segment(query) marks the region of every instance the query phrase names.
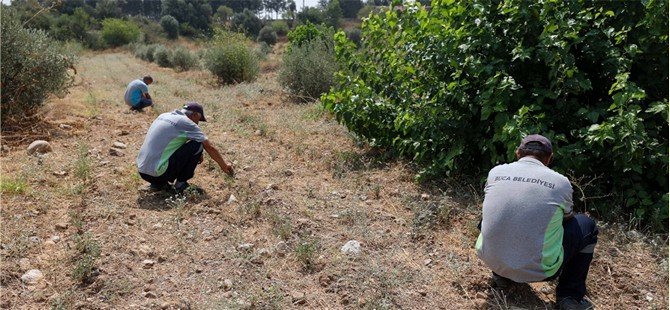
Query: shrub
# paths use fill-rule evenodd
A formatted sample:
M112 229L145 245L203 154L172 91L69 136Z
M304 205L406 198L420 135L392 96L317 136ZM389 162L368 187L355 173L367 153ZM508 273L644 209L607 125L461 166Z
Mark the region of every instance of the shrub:
M102 39L100 31L96 30L92 30L94 31L87 31L84 38L84 42L85 46L91 49L95 50L104 49L106 46L106 44Z
M205 67L218 78L220 82L227 84L254 81L257 77L259 73L259 63L252 49L247 45L247 41L242 34L221 31L217 31L213 41L213 45L205 55Z
M149 62L154 62L155 58L154 56L157 48L160 47L162 47L162 45L158 44L151 44L147 46L143 59Z
M305 23L319 24L324 23L326 19L324 12L320 9L315 7L306 7L297 14L297 18L300 23L307 24Z
M357 18L362 19L369 17L371 13L374 14L376 9L375 6L369 5L365 5L359 10L357 14Z
M155 49L154 56L155 63L162 67L172 67L172 51L164 46L160 45Z
M263 42L269 45L273 45L276 44L277 40L277 34L274 29L270 26L264 26L260 31L257 40L259 42Z
M248 37L252 38L256 38L259 34L262 27L262 21L251 11L245 8L243 12L234 14L232 18L232 28L236 31L245 33Z
M119 19L112 18L103 20L102 23L101 38L109 47L115 47L127 44L133 42L139 37L140 33L139 27L132 22L126 21Z
M228 20L233 16L234 12L232 8L222 5L217 8L217 10L213 16L212 21L220 25L225 25Z
M152 19L144 16L137 15L132 17L131 19L135 24L139 26L141 34L138 38L137 41L142 43L149 44L155 43L162 40L161 35L163 33L163 29L159 23Z
M305 101L313 100L317 98L323 93L327 92L333 84L334 74L338 67L332 47L321 38L319 38L305 42L301 46L295 47L284 53L282 66L279 73L279 83L293 95Z
M183 47L176 47L172 52L172 59L171 63L173 68L174 68L178 71L187 71L192 69L198 67L198 60L196 56L189 50Z
M413 5L402 11L388 11L372 16L362 24L366 48L358 50L341 32L336 35L337 57L342 63L340 77L330 93L321 98L337 119L362 138L410 157L424 166L421 176L432 176L476 173L482 175L494 165L514 160L514 152L522 136L531 133L545 133L554 143L555 169L572 177L575 187L575 209L642 219L659 229L666 230L668 221L668 1L525 2L520 0L494 4L486 1L454 2L435 0L429 12ZM611 199L592 199L605 196Z
M169 15L164 15L166 16L161 17L160 24L169 39L175 39L178 37L179 33L179 23L173 16Z
M186 37L194 37L198 34L198 30L194 27L189 24L184 22L185 23L181 23L179 29L180 34Z
M134 56L143 60L147 60L144 58L146 57L147 45L143 44L139 44L134 47Z
M277 36L286 36L290 30L288 25L286 21L282 20L275 20L277 21L272 21L271 25L272 27L276 32Z
M334 29L323 24L319 25L312 24L311 22L307 22L305 25L301 25L297 27L292 31L288 33L288 37L289 45L286 50L290 50L293 46L302 46L304 43L309 42L318 38L324 41L328 46L333 47L333 41Z
M76 60L74 55L66 53L60 43L52 39L43 30L27 29L23 28L20 22L9 9L4 8L1 13L1 53L0 72L2 89L1 94L1 114L3 125L6 120L20 118L33 115L43 104L50 95L64 96L68 88L73 85L73 79L68 72L68 68L72 67Z
M263 55L263 57L267 57L268 54L272 53L273 50L271 46L264 42L261 42L258 51L259 49L259 53Z
M345 30L346 37L358 47L360 47L361 43L362 36L361 34L361 30L356 28L351 28Z

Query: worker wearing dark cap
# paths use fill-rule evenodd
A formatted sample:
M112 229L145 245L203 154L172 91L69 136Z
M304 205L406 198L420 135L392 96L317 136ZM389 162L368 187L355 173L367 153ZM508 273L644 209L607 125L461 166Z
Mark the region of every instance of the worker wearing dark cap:
M558 284L556 288L556 303L559 309L592 309L592 304L584 297L586 293L586 279L596 244L598 231L594 221L585 215L573 213L573 191L570 181L564 176L548 167L554 156L552 144L545 136L535 134L524 137L516 151L517 162L495 166L488 174L482 213L481 232L475 246L477 254L492 271L495 286L503 288L515 282L521 283L547 281L558 278Z
M206 121L203 106L196 102L189 102L179 109L159 115L149 128L143 144L140 149L137 160L137 165L140 176L146 181L150 183L150 189L154 191L171 190L181 193L189 187L188 180L194 176L195 169L202 160L203 148L225 173L230 175L234 173L232 166L226 163L221 154L202 131L198 125L200 121ZM193 187L199 192L203 192L201 188Z

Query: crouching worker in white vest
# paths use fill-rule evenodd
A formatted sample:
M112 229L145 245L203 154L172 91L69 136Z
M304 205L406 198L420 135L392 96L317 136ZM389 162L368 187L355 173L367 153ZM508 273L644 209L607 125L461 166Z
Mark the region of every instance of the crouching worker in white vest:
M220 153L198 126L200 121L206 121L203 108L198 102L189 102L180 109L159 115L149 128L143 144L140 149L137 160L137 165L140 176L146 181L150 183L150 190L155 191L167 190L181 193L189 187L188 180L192 178L197 166L203 159L203 150L207 152L226 174L230 175L234 173L232 166L226 163ZM200 188L193 186L192 188L199 193L205 192Z
M559 309L593 309L592 304L584 298L586 291L586 280L597 239L598 231L594 221L585 215L573 213L572 186L567 178L547 167L553 158L552 143L542 135L529 135L523 139L516 153L518 161L512 163L499 165L490 170L487 179L480 226L481 232L476 243L476 253L493 272L493 279L496 286L503 288L514 282L521 283L547 281L558 278L558 284L556 288L556 302Z

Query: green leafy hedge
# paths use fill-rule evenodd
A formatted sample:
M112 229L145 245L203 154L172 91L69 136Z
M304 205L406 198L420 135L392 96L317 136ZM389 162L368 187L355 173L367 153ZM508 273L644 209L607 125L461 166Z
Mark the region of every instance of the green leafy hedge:
M392 149L424 165L421 175L483 174L494 165L514 160L514 151L523 135L540 132L554 141L556 158L553 168L571 177L575 186L577 208L617 216L630 215L662 230L667 229L668 211L668 7L667 1L484 1L434 0L430 11L415 5L370 16L362 25L363 49L357 50L341 31L336 36L337 57L342 66L335 87L321 99L349 129L374 144Z

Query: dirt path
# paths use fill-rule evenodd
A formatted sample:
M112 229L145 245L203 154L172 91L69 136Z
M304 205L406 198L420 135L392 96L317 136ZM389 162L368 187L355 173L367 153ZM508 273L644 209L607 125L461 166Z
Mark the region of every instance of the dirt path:
M78 84L67 97L50 103L46 119L54 125L51 142L54 151L42 159L25 156L26 145L15 145L2 156L2 182L15 182L20 190L2 195L2 262L0 306L7 309L379 309L544 309L552 307L554 282L519 285L505 292L490 289L488 271L473 253L479 210L477 192L457 180L422 187L413 182L414 173L407 162L386 160L383 155L358 146L354 138L316 106L291 103L283 95L272 70L266 71L256 83L217 87L205 71L179 73L149 64L120 52L84 56L78 66ZM148 126L158 114L178 107L189 100L202 102L209 122L200 125L225 158L236 165L236 177L226 177L209 158L197 169L193 182L206 190L206 196L186 199L137 191L145 185L137 175L134 162ZM659 241L605 225L588 285L592 301L602 309L664 309L668 307L667 240ZM150 88L157 105L144 113L130 113L121 98L128 82L149 72L156 81ZM40 269L45 279L28 286L20 278L30 269ZM360 255L344 255L339 249L350 240L360 241ZM127 146L117 156L109 153L115 141ZM273 54L268 61L277 61Z

